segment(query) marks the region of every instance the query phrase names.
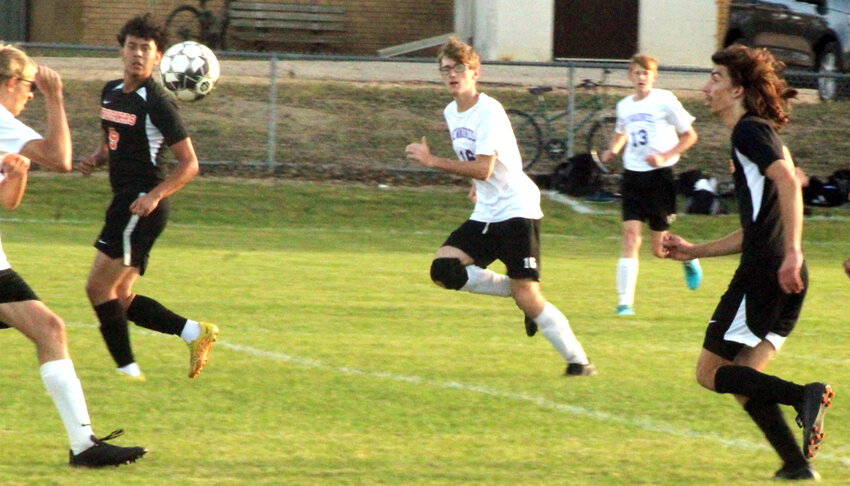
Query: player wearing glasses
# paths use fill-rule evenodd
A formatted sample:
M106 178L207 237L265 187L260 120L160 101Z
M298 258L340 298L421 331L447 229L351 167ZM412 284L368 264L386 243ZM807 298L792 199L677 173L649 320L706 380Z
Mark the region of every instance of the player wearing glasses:
M543 296L540 287L540 254L539 239L541 212L539 189L522 170L522 161L509 120L501 104L477 89L477 81L481 73L480 58L473 48L457 38L452 38L441 48L437 59L443 80L454 100L443 111L458 160L438 157L431 153L425 137L406 147L406 157L424 166L472 179L473 184L469 195L475 206L471 217L452 233L437 252L431 266L431 278L440 287L468 292L514 298L517 305L530 319L526 326L528 334L532 335L538 330L551 343L566 362L566 374L570 376L593 375L596 371L572 331L566 317ZM507 267L507 275L497 273L486 268L496 260L500 260Z

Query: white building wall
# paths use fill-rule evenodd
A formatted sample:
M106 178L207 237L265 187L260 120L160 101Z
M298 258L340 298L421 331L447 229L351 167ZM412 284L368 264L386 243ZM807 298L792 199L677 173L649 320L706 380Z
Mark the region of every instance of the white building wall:
M717 7L716 0L641 0L639 6L638 46L640 51L652 55L658 59L660 64L668 66L681 66L704 67L710 65L710 57L716 49L717 15Z
M474 46L484 60L545 61L552 60L554 5L553 0L524 0L520 2L513 0L455 0L455 30L463 37L472 39Z
M551 61L553 56L554 0L455 0L455 29L462 37L473 39L473 45L484 60ZM716 0L641 0L639 6L638 47L640 51L656 56L662 65L705 67L710 63L710 57L716 48L717 10Z

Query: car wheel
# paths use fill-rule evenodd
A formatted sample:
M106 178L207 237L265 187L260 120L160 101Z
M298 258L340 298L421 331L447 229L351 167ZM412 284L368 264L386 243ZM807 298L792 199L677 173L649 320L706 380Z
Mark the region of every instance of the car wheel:
M820 73L838 73L841 53L840 45L836 42L829 42L824 47L819 56L818 60L817 71ZM820 99L825 101L837 99L841 94L839 88L843 85L838 78L832 77L818 77L818 92Z

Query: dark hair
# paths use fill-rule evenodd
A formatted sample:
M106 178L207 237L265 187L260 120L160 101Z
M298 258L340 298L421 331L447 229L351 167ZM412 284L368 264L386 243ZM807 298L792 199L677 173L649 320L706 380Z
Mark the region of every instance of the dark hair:
M712 57L713 64L725 66L728 70L733 86L741 86L744 90L744 106L747 111L772 122L775 128L780 128L789 122L790 105L789 100L796 97L797 91L788 87L786 82L780 75L785 66L781 61L776 60L770 52L763 48L751 48L741 45L731 45L715 53Z
M146 40L153 40L156 46L158 52L163 52L168 41L168 37L166 32L162 26L148 13L131 18L121 29L117 36L118 43L123 47L127 36L134 36Z

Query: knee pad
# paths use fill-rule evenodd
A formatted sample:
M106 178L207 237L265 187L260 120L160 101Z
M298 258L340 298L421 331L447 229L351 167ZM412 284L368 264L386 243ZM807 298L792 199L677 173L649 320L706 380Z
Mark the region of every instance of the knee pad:
M433 260L430 271L431 279L436 283L448 289L459 290L467 283L468 277L465 266L463 266L458 258L437 258Z

